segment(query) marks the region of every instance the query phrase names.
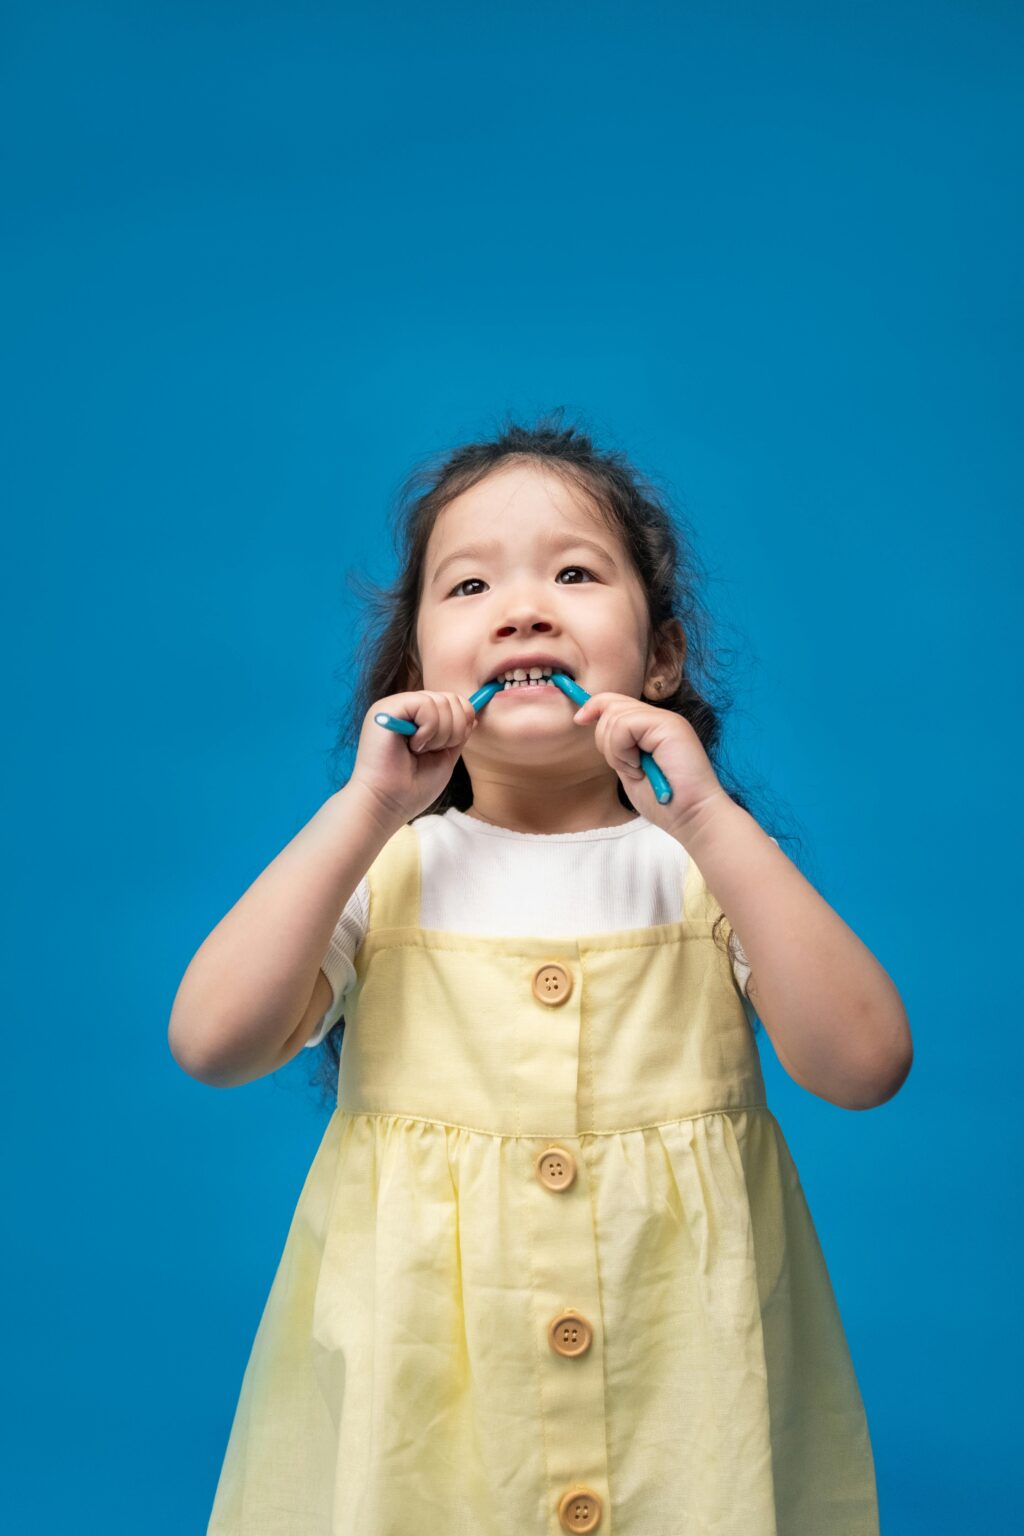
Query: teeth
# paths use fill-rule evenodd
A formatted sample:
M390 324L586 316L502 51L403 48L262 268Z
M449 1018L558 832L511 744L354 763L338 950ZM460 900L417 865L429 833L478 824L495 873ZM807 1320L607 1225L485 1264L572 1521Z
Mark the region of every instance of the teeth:
M498 675L498 680L512 685L531 686L551 676L553 669L549 666L535 666L528 669L522 668L511 669Z
M536 685L550 679L554 670L560 670L547 665L539 665L528 668L521 667L507 670L495 675L494 681L503 683L508 687L522 686L527 687Z

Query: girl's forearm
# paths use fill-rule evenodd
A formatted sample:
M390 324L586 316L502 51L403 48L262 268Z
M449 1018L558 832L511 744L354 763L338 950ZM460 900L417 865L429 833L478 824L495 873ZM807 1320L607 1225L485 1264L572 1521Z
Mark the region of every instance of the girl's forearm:
M172 1055L189 1074L216 1086L233 1086L272 1070L309 1006L321 963L340 913L378 853L398 828L383 816L379 805L357 784L351 782L331 796L255 880L202 943L185 972L173 1003L168 1035Z
M813 1093L844 1108L871 1108L892 1097L907 1076L912 1060L912 1043L906 1012L897 989L877 959L749 814L723 791L707 800L673 833L692 856L742 944L751 968L748 993L789 1076Z

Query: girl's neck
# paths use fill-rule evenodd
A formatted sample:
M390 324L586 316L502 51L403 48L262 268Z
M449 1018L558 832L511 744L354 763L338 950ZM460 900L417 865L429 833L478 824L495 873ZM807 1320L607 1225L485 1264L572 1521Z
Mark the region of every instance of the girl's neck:
M565 835L618 826L641 819L633 808L623 804L618 791L619 780L605 769L579 773L551 774L537 770L522 774L503 771L500 765L484 765L479 772L470 776L469 789L471 805L467 815L500 829L531 835Z
M597 830L597 827L572 827L544 825L509 825L510 821L519 819L507 817L499 821L481 813L474 805L464 813L472 819L477 819L505 830L533 834L548 834L562 832ZM614 827L638 819L638 813L620 805L608 818L600 821L599 827Z

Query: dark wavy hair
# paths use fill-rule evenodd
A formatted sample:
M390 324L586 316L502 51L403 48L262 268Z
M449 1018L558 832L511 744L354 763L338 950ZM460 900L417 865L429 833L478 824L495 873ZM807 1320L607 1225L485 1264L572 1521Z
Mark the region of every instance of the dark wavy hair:
M652 635L663 634L669 621L678 620L686 637L684 669L676 691L652 705L681 714L694 729L730 798L753 815L749 793L742 791L724 757L722 718L735 702L724 681L735 654L714 644L712 621L701 591L707 575L698 557L695 538L679 510L668 511L669 500L619 452L597 447L588 432L562 424L563 407L528 427L506 419L490 440L470 443L434 456L412 470L401 483L389 522L399 573L392 585L383 587L350 571L348 579L365 605L367 616L355 657L356 676L345 707L335 716L339 732L329 758L334 789L346 782L349 774L340 768L342 759L354 755L366 714L376 700L407 689L410 663L417 663L415 633L427 545L438 515L453 500L510 461L525 461L562 478L573 491L581 491L627 550L645 592ZM344 1023L342 1015L317 1050L315 1085L322 1087L325 1101L336 1100ZM473 802L468 768L460 757L446 787L422 815L437 814L454 807L465 812ZM334 674L342 686L350 682L353 663L347 663ZM620 779L617 794L623 806L635 809ZM717 942L725 914L721 912L712 929ZM775 834L762 815L759 824Z

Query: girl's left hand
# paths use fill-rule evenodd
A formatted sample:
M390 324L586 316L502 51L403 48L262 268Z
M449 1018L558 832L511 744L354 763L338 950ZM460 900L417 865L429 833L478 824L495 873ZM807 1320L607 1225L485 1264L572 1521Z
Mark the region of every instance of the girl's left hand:
M693 727L679 714L616 692L595 693L574 715L574 722L583 726L596 725L595 744L622 781L632 803L648 820L675 835L705 801L726 794ZM640 764L640 750L651 753L672 788L672 800L661 806Z

